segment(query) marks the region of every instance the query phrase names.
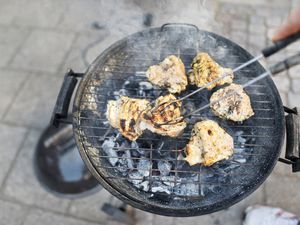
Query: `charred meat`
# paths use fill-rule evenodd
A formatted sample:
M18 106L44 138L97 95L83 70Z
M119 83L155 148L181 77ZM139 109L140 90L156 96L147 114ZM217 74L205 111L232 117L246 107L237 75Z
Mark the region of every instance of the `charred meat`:
M141 115L150 105L149 101L141 99L130 98L123 96L119 100L113 101L109 101L107 107L107 111L106 113L108 120L112 127L119 129L120 133L127 138L132 141L136 140L142 133L142 131L140 128L140 121Z
M146 73L147 78L148 77L149 81L158 86L167 88L170 93L179 93L184 90L185 90L188 83L184 65L180 58L177 57L173 55L171 55L165 59L160 63L157 65L150 66Z
M218 78L219 78L225 74L229 74L226 77L208 86L207 89L210 90L217 86L224 85L222 84L228 83L232 83L234 75L233 76L233 71L229 68L224 68L222 67L216 62L206 53L201 52L203 53L198 53L194 59L191 65L192 70L189 74L189 79L190 83L195 85L199 87L202 87L214 80Z
M211 107L213 113L221 118L230 120L235 121L243 121L249 118L254 115L253 110L251 106L251 102L249 97L241 85L233 84L221 89L212 94L211 99L210 97ZM228 96L229 97L223 97Z
M215 122L211 120L205 120L207 121L202 121L195 124L192 133L190 140L186 147L186 153L187 155L185 159L191 166L196 164L201 163L205 166L210 166L217 162L222 160L227 159L233 154L234 145L233 138L223 129Z
M181 119L181 110L182 102L176 102L172 103L176 98L174 95L170 94L168 95L159 97L156 101L154 108L151 109L144 113L143 117L142 115L141 129L147 129L155 133L165 136L176 137L181 134L186 126L186 122ZM167 122L170 124L162 124Z

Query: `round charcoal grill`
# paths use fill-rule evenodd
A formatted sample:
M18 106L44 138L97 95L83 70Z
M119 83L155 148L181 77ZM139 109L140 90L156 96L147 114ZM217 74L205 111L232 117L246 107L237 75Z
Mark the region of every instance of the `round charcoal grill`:
M235 68L253 57L244 49L227 39L216 34L200 30L196 26L177 24L168 24L158 28L152 28L132 35L117 42L100 55L90 66L82 78L76 93L73 108L73 125L75 137L81 156L89 169L102 185L114 195L130 205L153 213L170 216L192 216L205 214L226 208L241 200L258 188L271 172L278 158L281 149L285 131L283 106L277 90L271 78L266 78L246 88L251 100L255 115L242 123L236 123L220 119L212 114L211 110L207 109L192 117L188 122L188 126L179 138L170 138L157 135L147 131L135 142L130 142L109 125L105 115L107 100L116 100L122 95L153 100L164 94L168 94L166 90L152 85L147 80L145 73L148 67L158 63L171 54L178 56L182 59L188 72L193 58L197 52L202 51L209 53L218 63L225 67ZM219 162L210 167L205 167L201 165L190 166L182 159L186 156L183 150L189 139L193 125L203 117L217 121L234 139L235 149L234 154L230 159ZM56 122L62 119L62 112L66 111L72 90L76 84L76 76L80 75L70 71L66 77L60 96L68 96L60 102L56 108ZM257 62L235 73L234 83L243 84L264 72L264 68ZM183 107L183 114L207 104L213 91L205 90L185 101ZM176 97L184 96L197 88L190 85L187 90Z

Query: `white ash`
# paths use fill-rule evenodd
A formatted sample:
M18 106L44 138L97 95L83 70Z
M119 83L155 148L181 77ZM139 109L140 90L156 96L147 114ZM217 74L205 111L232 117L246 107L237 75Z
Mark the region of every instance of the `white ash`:
M197 183L187 182L189 183L182 183L178 185L175 186L174 189L175 194L183 196L195 196L199 194L199 184Z
M158 161L157 167L158 165L158 170L159 170L161 175L164 176L168 176L171 170L172 166L172 164L170 162L166 161Z
M247 160L245 158L241 157L238 157L238 156L233 160L235 161L242 164L245 163L246 163Z
M222 192L222 187L219 185L213 185L209 184L211 185L201 185L201 195L205 196L206 195L210 193L219 194L220 192L221 190Z
M137 142L136 141L132 141L134 142L131 142L131 152L133 153L137 152L141 155L138 156L145 156L145 150L144 150L140 148L139 147Z
M128 95L128 91L125 89L120 89L118 92L119 95L122 96L127 96Z
M129 149L128 151L127 149L125 153L126 159L126 160L128 168L133 169L134 168L134 164L132 159L131 156Z
M136 71L135 74L136 76L141 77L145 77L146 79L146 72L144 71Z
M138 185L137 185L141 190L145 191L149 191L149 181L143 181L143 182Z
M139 90L138 92L138 96L144 98L148 97L147 96L144 90Z
M131 144L131 148L134 149L138 149L139 147L137 142L136 141L132 141Z
M124 175L126 175L128 171L128 170L132 170L134 169L134 165L133 161L131 157L131 154L129 150L126 150L124 154L122 156L120 160L119 158L119 163L118 167L119 171L124 173Z
M109 158L108 159L111 165L114 166L115 166L118 161L118 157L117 153L114 149L115 145L118 145L111 136L109 139L104 141L102 145L102 148Z
M144 90L152 90L153 89L153 85L149 82L144 81L140 82L139 83L139 89Z
M133 183L136 187L144 191L149 191L149 181L147 180L142 180L145 178L144 174L139 171L132 171L134 172L130 172L128 176L129 178L129 182Z
M244 148L235 148L235 153L240 153L244 152Z
M142 159L140 159L137 165L137 169L142 176L147 177L150 175L151 163L148 159L144 158Z
M231 171L241 166L237 163L229 163L229 165L226 165L222 167L221 171L225 172L221 174L227 173L225 174L230 174Z
M244 134L243 133L243 131L237 131L235 134L236 138L237 136L237 141L240 145L241 148L245 147L246 139L240 135Z
M175 185L175 179L176 181L177 182L181 182L181 179L179 178L176 179L175 176L167 176L162 179L163 184L164 184L173 188Z
M182 115L186 115L189 114L195 110L196 110L196 108L194 102L195 101L184 101L184 103L182 109Z
M140 185L138 184L142 183L143 179L143 175L137 171L136 171L129 173L128 177L131 179L129 181L135 185Z
M170 194L172 190L172 187L169 186L162 183L163 182L158 181L154 181L151 186L151 190L153 193L158 192Z

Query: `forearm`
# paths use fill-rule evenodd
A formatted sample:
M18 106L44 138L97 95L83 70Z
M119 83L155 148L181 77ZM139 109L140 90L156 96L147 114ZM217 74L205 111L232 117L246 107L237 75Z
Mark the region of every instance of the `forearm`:
M300 7L299 7L293 11L292 12L285 23L278 29L276 33L273 37L272 39L273 41L277 41L282 39L290 35L299 31L300 31Z

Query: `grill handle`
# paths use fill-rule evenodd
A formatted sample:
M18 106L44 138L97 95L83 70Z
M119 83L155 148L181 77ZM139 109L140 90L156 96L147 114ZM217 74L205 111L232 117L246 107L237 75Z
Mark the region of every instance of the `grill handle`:
M165 23L167 24L163 24L161 27L161 31L163 31L167 29L169 27L190 27L196 30L197 31L199 31L199 29L196 25L187 23Z
M84 75L81 73L74 73L73 70L69 69L67 73L65 74L62 86L61 87L60 91L55 104L51 119L50 124L56 126L54 127L58 127L61 122L65 123L69 123L71 122L67 121L68 113L69 106L72 95L77 83L77 79L78 77L82 77Z
M279 161L292 165L292 171L295 172L299 172L300 170L300 118L298 114L299 110L299 109L295 108L291 109L285 107L285 111L289 114L285 116L286 120L286 134L287 138L286 143L286 148L285 159L279 159Z
M296 41L300 38L300 31L298 31L298 32L282 40L276 42L275 41L273 45L266 48L262 50L262 53L266 58L270 56L284 48L290 44Z

